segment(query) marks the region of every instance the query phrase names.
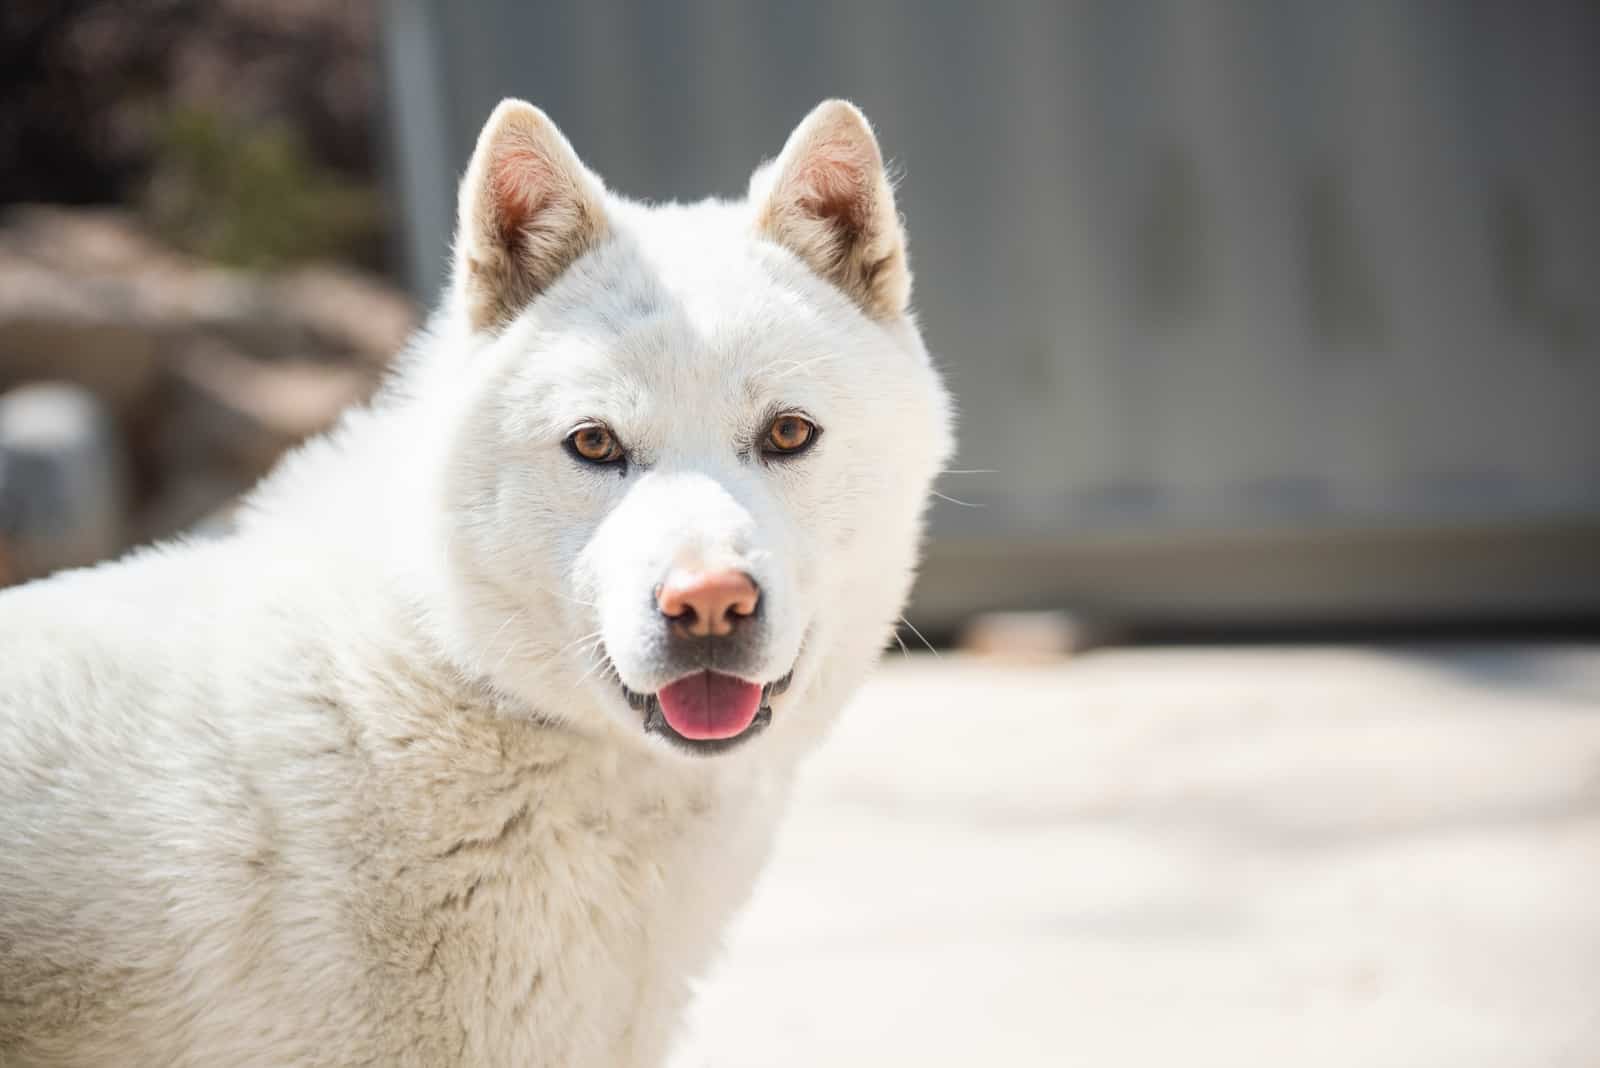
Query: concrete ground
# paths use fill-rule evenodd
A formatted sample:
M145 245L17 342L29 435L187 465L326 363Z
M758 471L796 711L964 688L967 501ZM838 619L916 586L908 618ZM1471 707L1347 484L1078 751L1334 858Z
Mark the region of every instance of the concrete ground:
M1005 667L951 656L889 659L808 770L774 861L697 1005L677 1068L784 1066L1319 1066L1492 1068L1600 1066L1600 647L1432 647L1110 650L1042 668Z

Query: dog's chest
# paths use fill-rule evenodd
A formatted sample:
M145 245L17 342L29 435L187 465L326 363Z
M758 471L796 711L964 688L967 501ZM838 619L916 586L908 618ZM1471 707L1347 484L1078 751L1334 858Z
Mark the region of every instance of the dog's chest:
M710 784L650 769L591 766L572 755L480 769L469 781L435 786L435 819L374 873L372 919L366 938L388 978L378 996L383 1016L415 1021L401 1057L429 1063L624 1065L653 1063L686 998L688 979L702 969L729 914L747 892L765 849L747 826L748 812Z

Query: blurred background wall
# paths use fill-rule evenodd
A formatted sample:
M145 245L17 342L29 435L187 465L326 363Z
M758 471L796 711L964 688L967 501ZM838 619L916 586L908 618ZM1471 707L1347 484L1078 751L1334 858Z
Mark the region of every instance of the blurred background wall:
M109 216L12 210L0 235L0 264L31 280L0 285L13 320L79 316L72 343L0 324L0 388L51 376L89 383L125 448L132 516L113 544L162 534L209 514L292 441L371 388L387 354L444 280L455 182L483 116L505 94L539 102L615 190L652 199L732 195L817 99L845 95L864 107L900 170L922 323L960 402L962 450L934 508L929 562L909 616L926 630L950 633L975 611L1060 608L1097 620L1169 628L1306 623L1568 622L1600 620L1600 9L1584 0L1521 3L1085 2L789 4L604 0L578 5L397 0L385 5L274 0L133 4L101 1L7 5L0 197L122 206ZM188 296L150 295L152 271L108 267L106 248L134 235ZM91 250L63 259L71 228Z
M740 194L749 171L819 98L842 94L864 107L904 177L898 196L910 228L919 313L961 405L962 454L941 491L974 506L937 502L930 559L911 618L943 630L977 608L1060 607L1110 619L1178 623L1558 617L1600 612L1600 8L1591 3L1052 2L779 4L601 2L569 6L398 0L385 34L414 280L427 293L442 279L453 178L483 116L503 94L523 95L545 106L590 163L624 193L663 198Z

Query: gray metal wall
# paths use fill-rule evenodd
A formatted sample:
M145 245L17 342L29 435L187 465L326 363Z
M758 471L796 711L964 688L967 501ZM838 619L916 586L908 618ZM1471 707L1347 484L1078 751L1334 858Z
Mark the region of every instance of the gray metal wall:
M442 281L455 178L486 112L507 93L538 101L614 188L654 199L740 193L750 170L819 98L842 94L864 106L900 167L922 320L963 408L959 467L996 472L945 477L941 490L983 508L939 504L919 611L939 623L978 607L1050 603L1162 619L1600 612L1600 6L1592 3L1024 2L983 5L913 2L795 4L592 2L583 5L395 0L388 23L401 175L419 284L430 291Z

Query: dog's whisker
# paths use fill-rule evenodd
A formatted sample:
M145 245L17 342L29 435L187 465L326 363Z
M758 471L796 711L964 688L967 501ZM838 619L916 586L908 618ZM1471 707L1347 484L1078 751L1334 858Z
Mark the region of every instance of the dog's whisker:
M578 679L575 685L581 685L586 681L599 669L610 665L609 657L602 657L597 659Z
M773 381L781 381L795 374L808 369L818 363L824 363L838 358L842 354L834 353L827 353L802 361L775 361L769 368L782 363L788 364L787 369L773 376Z
M591 662L591 667L594 662L609 663L609 657L604 654L603 642L597 639L593 644L585 647L582 653L583 658Z
M974 508L980 508L985 506L980 503L968 502L951 497L935 490L930 490L932 495L950 503L963 507Z
M598 606L593 602L582 600L542 586L534 587L544 593L580 606L593 608Z
M940 472L938 478L947 475L993 474L1001 473L996 469L947 469Z
M513 652L517 652L530 643L527 639L519 639L506 647L497 661L487 674L492 676L498 673Z
M912 632L936 658L940 657L940 653L912 623L902 614L899 618L900 622L904 623Z
M767 371L777 367L783 366L792 369L798 368L802 369L816 362L836 359L840 354L832 352L818 354L810 359L800 360L789 358L780 358L770 361L763 367L763 371Z
M602 635L602 630L598 629L587 634L581 636L567 643L559 649L555 655L559 657L576 647L593 641Z
M527 637L508 643L488 673L492 675L497 673L514 654L533 643ZM603 641L603 632L598 629L564 644L554 655L558 657L589 642L597 646ZM520 609L507 618L497 629L486 644L491 650L508 626L527 613L527 609ZM594 649L586 649L582 655L587 656L592 655Z
M526 614L526 609L519 609L508 616L491 636L486 645L492 648L494 644L509 625L516 620Z

